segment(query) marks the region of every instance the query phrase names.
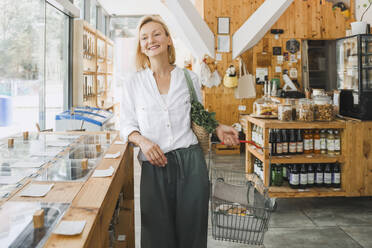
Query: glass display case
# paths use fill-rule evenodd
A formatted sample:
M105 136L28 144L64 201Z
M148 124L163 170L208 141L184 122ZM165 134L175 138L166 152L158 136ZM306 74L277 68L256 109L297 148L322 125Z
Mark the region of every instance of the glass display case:
M352 117L365 120L372 120L372 108L368 108L372 103L372 34L362 34L338 39L336 43L337 82L337 86L340 91L340 114L346 116Z
M0 232L0 247L9 247L20 248L27 247L38 248L43 246L50 235L54 227L59 221L69 206L67 203L52 203L30 202L6 202L0 209L0 219L1 223ZM42 210L42 225L36 227L33 216L36 212Z
M26 132L22 134L17 134L6 138L0 139L0 199L7 198L20 187L27 183L28 179L32 178L32 180L53 182L60 181L85 181L89 178L96 166L102 158L104 154L113 142L117 135L106 132L104 133L86 134L64 133L30 133Z

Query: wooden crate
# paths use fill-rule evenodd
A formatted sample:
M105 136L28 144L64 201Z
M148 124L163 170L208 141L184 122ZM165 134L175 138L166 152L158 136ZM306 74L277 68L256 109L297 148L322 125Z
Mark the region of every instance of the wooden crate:
M225 155L236 154L240 154L240 145L230 146L220 144L216 144L215 147L215 153L219 155Z

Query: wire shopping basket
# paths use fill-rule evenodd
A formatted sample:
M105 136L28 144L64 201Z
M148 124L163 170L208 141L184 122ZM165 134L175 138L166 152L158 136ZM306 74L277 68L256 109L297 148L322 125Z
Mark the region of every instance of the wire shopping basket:
M263 185L261 180L254 174L249 174L242 171L214 167L213 164L209 166L210 171L211 191L211 202L210 206L212 229L212 237L217 240L231 241L253 245L263 246L264 235L267 230L271 214L275 207L275 200L268 197L268 189Z

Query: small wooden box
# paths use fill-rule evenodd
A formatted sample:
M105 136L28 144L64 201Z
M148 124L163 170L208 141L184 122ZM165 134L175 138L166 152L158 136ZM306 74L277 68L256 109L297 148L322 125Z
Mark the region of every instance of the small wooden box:
M239 154L240 154L240 145L229 146L220 144L216 144L215 147L215 153L221 155Z
M88 159L83 159L81 162L81 166L82 170L87 170L88 168Z
M38 210L34 213L33 218L33 224L35 229L43 228L44 226L44 209L39 209L41 210Z
M28 140L29 138L29 133L30 132L26 131L24 132L23 133L23 140Z
M8 148L13 148L14 146L14 139L13 138L9 138L8 141Z
M101 152L101 146L102 145L98 144L96 146L96 152L99 153Z

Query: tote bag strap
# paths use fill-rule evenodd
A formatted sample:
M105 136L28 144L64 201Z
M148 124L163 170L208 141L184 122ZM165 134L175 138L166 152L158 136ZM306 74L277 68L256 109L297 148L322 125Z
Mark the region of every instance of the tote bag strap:
M240 79L243 75L242 60L242 58L239 58L239 77Z
M190 75L188 71L188 69L184 68L184 73L186 78L187 84L191 98L191 102L195 101L199 101L197 99L196 93L194 88L193 83L191 79Z
M239 61L239 70L240 68L239 72L241 78L243 75L247 75L246 66L242 58L240 58Z

